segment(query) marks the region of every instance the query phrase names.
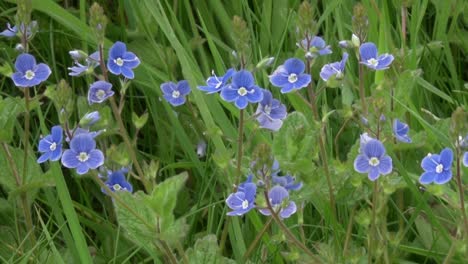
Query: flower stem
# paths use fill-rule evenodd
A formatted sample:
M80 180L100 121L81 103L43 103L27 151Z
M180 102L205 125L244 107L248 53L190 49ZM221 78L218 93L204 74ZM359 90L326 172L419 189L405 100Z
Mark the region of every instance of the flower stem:
M364 69L362 64L359 64L359 91L362 108L363 115L367 118L368 114L368 110L365 98L364 78Z
M464 234L463 238L467 238L468 236L468 221L467 216L465 211L464 198L464 190L461 175L460 163L461 163L460 157L461 153L460 148L458 143L457 146L458 144L456 151L457 151L456 156L456 173L457 183L459 190L460 203L460 207L463 219L464 225Z
M370 237L368 237L368 263L372 263L373 245L377 241L376 234L376 214L377 202L378 184L378 180L374 181L373 195L372 202L372 220L371 224Z
M235 189L237 189L237 185L239 184L241 175L241 171L243 152L243 133L244 123L244 111L245 110L241 109L239 115L239 119L238 136L238 140L237 159L237 168L236 172Z
M268 228L271 224L273 220L273 218L269 218L267 222L265 224L262 229L257 235L254 240L250 245L248 249L244 255L243 258L244 261L247 261L249 257L255 248L265 232L266 232Z

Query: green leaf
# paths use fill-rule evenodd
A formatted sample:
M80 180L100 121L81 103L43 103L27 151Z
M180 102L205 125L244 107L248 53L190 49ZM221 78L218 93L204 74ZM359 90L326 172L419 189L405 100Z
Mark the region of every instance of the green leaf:
M186 254L190 264L202 264L206 263L221 264L226 264L235 263L234 260L223 257L219 252L219 247L217 242L216 235L210 234L196 241L194 247L187 250Z
M13 128L17 120L17 116L22 110L22 105L15 100L11 98L6 98L4 99L0 98L0 142L11 142L13 135Z

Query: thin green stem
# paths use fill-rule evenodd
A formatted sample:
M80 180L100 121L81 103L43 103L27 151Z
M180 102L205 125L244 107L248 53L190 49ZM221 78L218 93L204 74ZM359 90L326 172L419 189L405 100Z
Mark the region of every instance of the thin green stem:
M347 227L346 236L343 248L343 257L346 258L348 253L348 248L349 242L351 238L353 223L354 216L357 206L354 206L352 210L349 218L349 222Z
M252 243L250 245L248 249L244 255L243 258L244 261L247 261L253 251L256 247L258 243L262 237L264 233L268 230L268 228L271 224L273 220L273 218L269 218L261 230L256 236Z
M368 115L368 110L365 98L364 78L364 69L362 64L359 64L359 91L362 109L363 114L366 119Z
M464 198L464 190L461 175L460 163L461 163L460 157L461 153L460 148L458 143L457 146L458 144L456 151L457 151L456 156L456 174L458 189L459 189L460 207L463 219L464 225L464 234L463 238L465 239L468 238L468 221L467 216L465 211Z
M370 237L368 237L368 263L374 263L372 262L373 250L373 246L375 242L376 244L376 214L377 202L378 184L378 180L374 181L373 193L372 204L372 219L371 224Z
M235 187L237 190L237 185L239 184L241 175L241 171L243 152L243 141L244 115L244 111L245 110L241 109L239 115L239 119L238 136L238 140L237 159L237 167L236 176Z

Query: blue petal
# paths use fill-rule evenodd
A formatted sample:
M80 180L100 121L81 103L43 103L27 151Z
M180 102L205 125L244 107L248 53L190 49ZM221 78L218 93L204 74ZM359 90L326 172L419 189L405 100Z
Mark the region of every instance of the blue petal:
M443 166L443 167L447 169L451 168L452 163L453 159L453 153L451 149L450 148L446 148L442 150L440 154L440 162Z
M51 132L52 138L54 142L58 143L58 144L62 142L63 134L63 130L61 126L59 125L52 127Z
M91 150L88 154L88 159L86 162L88 167L92 169L95 169L104 164L104 156L102 152L102 151L95 149L93 150Z
M325 81L328 81L329 78L337 74L337 72L335 68L330 64L327 64L323 66L320 73L320 77Z
M450 170L444 170L440 173L436 173L434 181L437 184L444 184L448 182L452 177L452 171Z
M79 153L83 152L88 153L96 147L96 143L92 136L88 134L82 133L84 134L79 134L73 137L73 138L70 143L70 149L79 154Z
M49 66L43 63L41 63L37 65L35 69L35 75L34 79L37 79L39 83L44 81L47 80L51 73Z
M311 44L312 45L310 46L315 47L319 49L323 49L326 45L326 43L323 38L316 36L312 39Z
M112 60L118 58L123 58L123 57L126 52L126 45L122 42L118 41L110 48L109 53L109 60Z
M382 54L384 55L380 55L377 59L378 60L378 64L377 68L380 69L387 69L394 59L393 55L389 54Z
M338 68L342 71L346 70L345 69L346 63L348 59L348 54L349 53L345 52L343 53L343 57L340 63L340 68Z
M377 59L377 53L378 55L377 48L374 43L370 42L366 42L368 43L365 43L360 46L360 51L361 61L366 62L370 59L375 58L373 59Z
M47 136L40 140L38 146L38 151L41 152L49 152L50 150L50 146L54 141L51 135L47 135Z
M58 145L54 151L48 153L50 153L50 160L52 161L56 161L60 159L62 154L62 149L61 145Z
M392 160L390 156L386 155L379 160L380 162L378 168L379 166L379 170L380 174L386 175L390 173L391 173L392 169Z
M245 194L245 199L252 203L255 201L256 191L257 188L255 183L250 182L248 182L244 184L243 188L242 188Z
M293 83L289 83L289 81L287 84L283 85L281 90L279 91L284 94L284 93L288 93L294 90L295 90L295 85Z
M286 118L287 114L286 108L285 105L282 104L277 107L272 109L270 113L270 117L273 119L282 119Z
M88 172L89 170L89 168L86 163L80 163L76 168L76 170L77 174L82 175Z
M271 215L271 211L267 208L263 209L259 209L259 211L262 215L269 216Z
M332 53L332 51L329 46L328 46L324 48L319 50L318 53L318 54L324 56L322 55L327 55Z
M241 108L241 110L246 108L248 104L248 100L247 100L246 96L239 96L235 102L235 104L240 110Z
M380 176L379 169L376 167L370 166L369 172L368 173L368 177L371 181L375 181Z
M254 78L251 72L245 70L241 70L241 71L235 73L232 78L232 84L233 88L237 88L244 87L248 89L254 85Z
M382 143L378 140L372 139L374 140L370 140L365 146L364 149L364 153L368 158L375 157L380 158L384 153L385 155L385 149Z
M296 202L291 201L286 208L284 208L280 211L279 216L284 219L287 218L288 218L297 211L297 207L295 203Z
M294 73L298 75L304 72L305 68L305 65L303 61L295 58L291 58L287 60L286 60L284 64L284 67L288 74Z
M122 67L116 64L113 60L114 59L109 58L107 62L107 67L110 72L115 75L120 75L122 72Z
M77 159L78 153L72 150L65 150L65 151L62 155L61 161L63 166L67 168L76 168L81 162Z
M229 87L226 87L222 89L220 95L222 99L228 102L236 101L239 96L238 91L237 89L233 89Z
M252 90L251 90L247 93L245 97L246 97L248 101L252 103L256 103L262 101L263 97L263 89L262 89L257 86L253 86Z
M282 126L283 125L283 121L278 119L270 119L267 117L263 116L262 119L259 115L258 119L260 127L274 131L278 131Z
M283 187L279 185L276 185L269 191L268 196L270 200L272 206L275 206L281 204L284 199L289 197L289 194L287 190Z
M288 75L284 73L280 72L276 73L275 75L275 73L270 76L269 75L270 81L273 85L278 87L282 87L285 85L289 84L288 77Z
M189 94L191 90L189 85L188 81L184 80L177 82L177 89L179 90L180 94L185 96L185 95Z
M140 61L138 57L132 52L127 52L123 55L122 59L124 60L124 66L132 69L137 67L140 63Z
M171 100L168 100L170 104L171 103L174 106L178 106L182 105L186 102L186 98L183 96L181 96L177 98L172 98L171 96Z
M197 86L198 89L202 91L207 92L207 94L209 94L216 93L220 91L222 87L217 88L213 86Z
M311 75L307 74L300 74L298 77L297 81L294 84L293 82L294 89L299 89L307 86L311 81L312 80Z
M48 152L44 153L38 158L36 162L40 164L41 163L45 162L45 161L49 160L50 156L51 156L51 152Z
M364 173L368 172L370 168L369 161L369 160L365 155L361 154L357 156L354 162L354 170L360 173Z
M133 70L127 67L121 67L121 71L122 75L128 79L134 79L134 74Z
M23 53L17 57L15 64L15 67L17 71L23 73L23 75L29 70L33 71L35 66L36 66L36 62L35 57L27 53Z
M463 163L465 167L468 167L468 152L465 152L463 156Z
M245 199L245 193L241 192L238 192L230 194L226 200L226 205L227 203L228 207L234 210L240 207L242 207L242 204Z
M428 155L424 158L423 159L421 163L421 167L425 170L423 171L431 172L435 172L437 165L439 165L440 156L437 154L431 154L433 155Z
M172 82L168 82L161 84L161 86L160 87L164 94L171 95L174 90L176 90L176 84Z

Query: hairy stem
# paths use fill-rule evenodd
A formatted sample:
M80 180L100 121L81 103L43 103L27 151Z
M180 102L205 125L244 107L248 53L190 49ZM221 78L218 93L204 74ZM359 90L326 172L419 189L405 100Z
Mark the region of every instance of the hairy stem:
M374 263L372 262L373 252L373 244L377 242L376 233L376 216L377 200L378 184L378 180L374 181L373 195L372 202L372 219L371 224L370 237L368 237L368 263Z
M257 234L255 238L244 255L243 258L244 261L247 261L253 251L256 247L258 243L262 237L264 233L268 230L268 228L271 224L273 220L273 218L269 218L268 220L263 227L261 231Z
M364 69L362 64L359 64L359 91L362 109L363 114L366 119L368 115L368 110L365 98L364 78Z
M459 189L460 207L463 219L464 225L464 234L463 238L467 238L468 236L468 221L467 216L465 211L464 198L464 190L461 175L460 163L461 163L460 157L461 153L460 148L458 143L457 146L458 144L456 151L457 151L456 156L456 174L458 189Z
M244 114L244 110L242 109L239 114L240 115L239 119L238 136L238 140L237 159L237 164L236 179L235 183L236 187L235 187L237 190L237 185L239 184L241 175L241 171L243 152L243 142Z

